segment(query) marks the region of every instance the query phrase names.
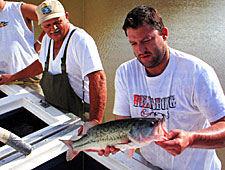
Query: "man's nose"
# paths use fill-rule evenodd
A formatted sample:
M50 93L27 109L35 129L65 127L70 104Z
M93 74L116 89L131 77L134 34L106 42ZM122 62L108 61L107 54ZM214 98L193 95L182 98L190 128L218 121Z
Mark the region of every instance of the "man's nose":
M139 44L138 47L138 52L142 54L146 51L146 49L145 45L141 44Z
M58 29L57 28L57 27L54 23L52 26L53 31L54 30Z

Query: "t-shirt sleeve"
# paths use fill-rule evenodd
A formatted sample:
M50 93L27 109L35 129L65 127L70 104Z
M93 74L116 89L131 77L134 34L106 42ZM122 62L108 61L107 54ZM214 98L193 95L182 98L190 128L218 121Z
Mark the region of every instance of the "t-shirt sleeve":
M93 38L88 34L84 31L78 31L77 29L77 36L73 40L76 45L75 48L76 54L78 58L80 65L81 69L82 77L84 77L88 74L99 70L103 70L103 67L101 61L96 44Z
M200 112L203 113L210 122L213 122L225 116L225 96L222 88L218 78L215 72L212 68L208 68L208 69L201 72L196 81L194 97L195 101L195 105L199 108Z
M117 69L115 79L115 98L114 105L113 114L123 116L131 116L130 112L129 99L128 94L128 90L125 72L124 72L122 67L121 66Z
M42 42L41 50L40 51L39 56L39 60L41 63L44 70L45 66L45 63L47 55L47 52L45 51L48 51L49 44L46 42L50 42L46 39L48 39L47 36L48 38L47 34L45 35L44 36Z

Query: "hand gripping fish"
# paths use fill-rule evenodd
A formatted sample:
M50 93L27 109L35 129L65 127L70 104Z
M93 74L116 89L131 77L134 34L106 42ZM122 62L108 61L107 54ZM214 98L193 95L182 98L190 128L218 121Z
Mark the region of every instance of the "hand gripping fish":
M101 150L106 148L106 146L113 146L120 149L127 149L125 152L127 159L131 159L133 156L136 149L147 145L153 141L159 139L164 139L164 136L167 132L164 119L150 118L132 118L128 119L123 119L115 120L103 123L96 126L88 130L87 134L83 136L79 139L75 141L69 140L60 140L67 145L69 149L68 149L66 157L67 161L72 160L80 151L89 150Z

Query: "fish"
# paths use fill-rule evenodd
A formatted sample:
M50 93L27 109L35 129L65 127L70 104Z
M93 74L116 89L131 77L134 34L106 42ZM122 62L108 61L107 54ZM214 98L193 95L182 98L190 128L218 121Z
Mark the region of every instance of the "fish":
M110 121L103 123L97 125L89 129L85 135L76 140L66 140L60 139L63 143L67 145L68 148L66 156L66 161L70 161L82 151L87 150L101 150L106 148L106 146L113 146L118 149L122 150L126 149L125 154L127 159L130 160L133 156L136 149L145 146L149 144L154 140L167 140L164 136L167 131L164 118L163 119L155 118L130 118L128 119L121 119Z

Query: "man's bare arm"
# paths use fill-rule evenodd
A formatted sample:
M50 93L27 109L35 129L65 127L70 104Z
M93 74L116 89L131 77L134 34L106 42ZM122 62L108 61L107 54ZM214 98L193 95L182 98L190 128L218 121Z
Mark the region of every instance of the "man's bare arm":
M107 95L106 78L105 74L103 70L101 70L89 74L87 75L89 79L89 87L90 105L90 120L97 120L100 124L102 121L102 117L103 119L104 112L106 105Z
M0 85L3 84L4 84L17 80L25 79L27 78L36 76L42 73L43 72L43 68L41 62L40 64L39 60L34 61L31 65L30 65L24 69L12 75L6 74L1 75L0 80Z

